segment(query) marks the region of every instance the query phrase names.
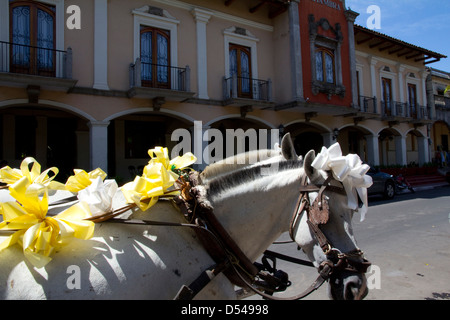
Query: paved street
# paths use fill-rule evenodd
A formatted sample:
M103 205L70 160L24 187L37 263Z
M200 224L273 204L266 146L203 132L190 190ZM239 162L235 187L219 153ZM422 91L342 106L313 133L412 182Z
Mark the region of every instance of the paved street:
M450 299L450 186L420 191L413 194L400 194L394 200L386 201L376 197L370 198L369 211L364 222L359 223L359 216L355 214L354 229L359 247L364 251L366 256L374 265L379 267L380 275L380 289L372 289L365 299L371 300ZM316 271L312 268L298 266L291 263L278 261L278 268L288 272L290 279L295 283L281 295L286 296L291 296L303 290L314 280L317 275ZM286 245L273 245L270 249L286 254L299 257L303 257L302 253L294 248L293 244ZM310 295L307 299L328 299L326 284L317 291ZM285 235L281 238L287 240L289 236Z

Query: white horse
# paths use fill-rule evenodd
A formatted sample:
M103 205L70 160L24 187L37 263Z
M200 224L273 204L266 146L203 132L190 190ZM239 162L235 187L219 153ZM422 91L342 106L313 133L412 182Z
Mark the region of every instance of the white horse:
M53 255L53 260L43 268L37 269L24 259L21 249L17 244L0 252L0 298L5 299L173 299L182 286L189 284L214 262L190 228L157 226L127 225L106 222L96 224L94 237L89 240L74 240ZM320 185L330 173L315 170L311 165L316 153L310 151L303 162L296 156L290 137L284 137L281 152L272 150L270 158L250 166L214 164L207 168L201 175L199 190L214 209L214 214L252 263L282 234L288 231L298 197L301 178L307 174L309 182ZM329 222L320 228L335 249L345 253L359 251L354 238L351 225L353 210L348 208L345 195L325 189L323 195L330 205ZM366 295L364 272L335 271L330 282L332 298L351 298ZM318 269L329 258L320 247L316 235L310 230L304 213L293 229L293 237ZM186 221L170 201L160 201L146 212L135 210L129 218L181 223ZM235 287L221 272L197 295L195 299L236 299ZM1 201L9 200L6 191L1 191ZM63 198L68 194L58 192L56 197ZM278 170L267 170L270 163ZM315 198L318 192L311 192L310 197ZM0 242L5 238L0 232ZM354 259L363 261L359 255Z

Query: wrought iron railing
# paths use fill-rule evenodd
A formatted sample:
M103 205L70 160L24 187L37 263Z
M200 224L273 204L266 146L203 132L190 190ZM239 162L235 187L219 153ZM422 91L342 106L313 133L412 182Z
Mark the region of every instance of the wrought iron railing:
M160 88L178 91L183 91L187 92L190 91L190 70L189 65L183 68L165 65L156 64L141 62L140 58L136 58L136 62L130 65L130 87L143 87Z
M377 113L377 98L375 97L373 97L359 96L359 107L360 111L364 112L373 113Z
M25 74L41 76L72 79L72 49L68 47L67 51L21 44L0 41L0 72L4 72Z
M257 79L245 77L238 76L235 74L228 78L223 77L223 90L224 100L236 98L244 98L256 100L267 101L271 101L272 99L271 92L272 88L272 84L270 79L266 80Z
M440 108L450 110L450 98L442 95L434 95L435 106L438 108Z
M362 112L374 113L379 114L383 117L396 117L411 118L415 120L432 120L431 108L417 104L409 104L408 102L390 101L385 101L381 100L378 109L377 104L377 98L373 97L359 96L359 110Z

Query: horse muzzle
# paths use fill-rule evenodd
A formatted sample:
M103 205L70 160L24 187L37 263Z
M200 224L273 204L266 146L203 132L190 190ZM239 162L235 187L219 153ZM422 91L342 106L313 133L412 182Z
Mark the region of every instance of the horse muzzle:
M327 254L328 260L324 261L319 268L319 272L325 272L330 281L329 294L334 300L359 300L364 298L368 294L367 281L365 274L372 263L364 258L361 250L357 250L347 253Z
M357 274L347 271L336 273L330 276L330 282L328 292L330 297L335 300L362 300L368 293L367 280L364 274Z

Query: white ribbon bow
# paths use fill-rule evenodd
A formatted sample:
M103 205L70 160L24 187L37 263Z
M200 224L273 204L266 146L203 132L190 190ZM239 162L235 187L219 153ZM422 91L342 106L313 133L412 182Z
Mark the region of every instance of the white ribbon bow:
M348 206L350 209L357 210L361 215L361 221L363 221L368 208L367 190L372 184L372 177L365 175L370 168L367 164L363 164L358 155L354 154L349 154L346 156L342 156L342 151L338 142L327 148L323 146L321 151L312 163L312 167L332 172L334 178L343 183L348 199ZM358 194L363 203L362 207L358 209Z
M118 186L115 180L111 179L106 179L104 182L100 176L92 180L92 184L85 188L79 191L77 196L80 201L84 201L89 205L92 215L95 216L111 211L113 206L113 201L114 197L118 191Z

